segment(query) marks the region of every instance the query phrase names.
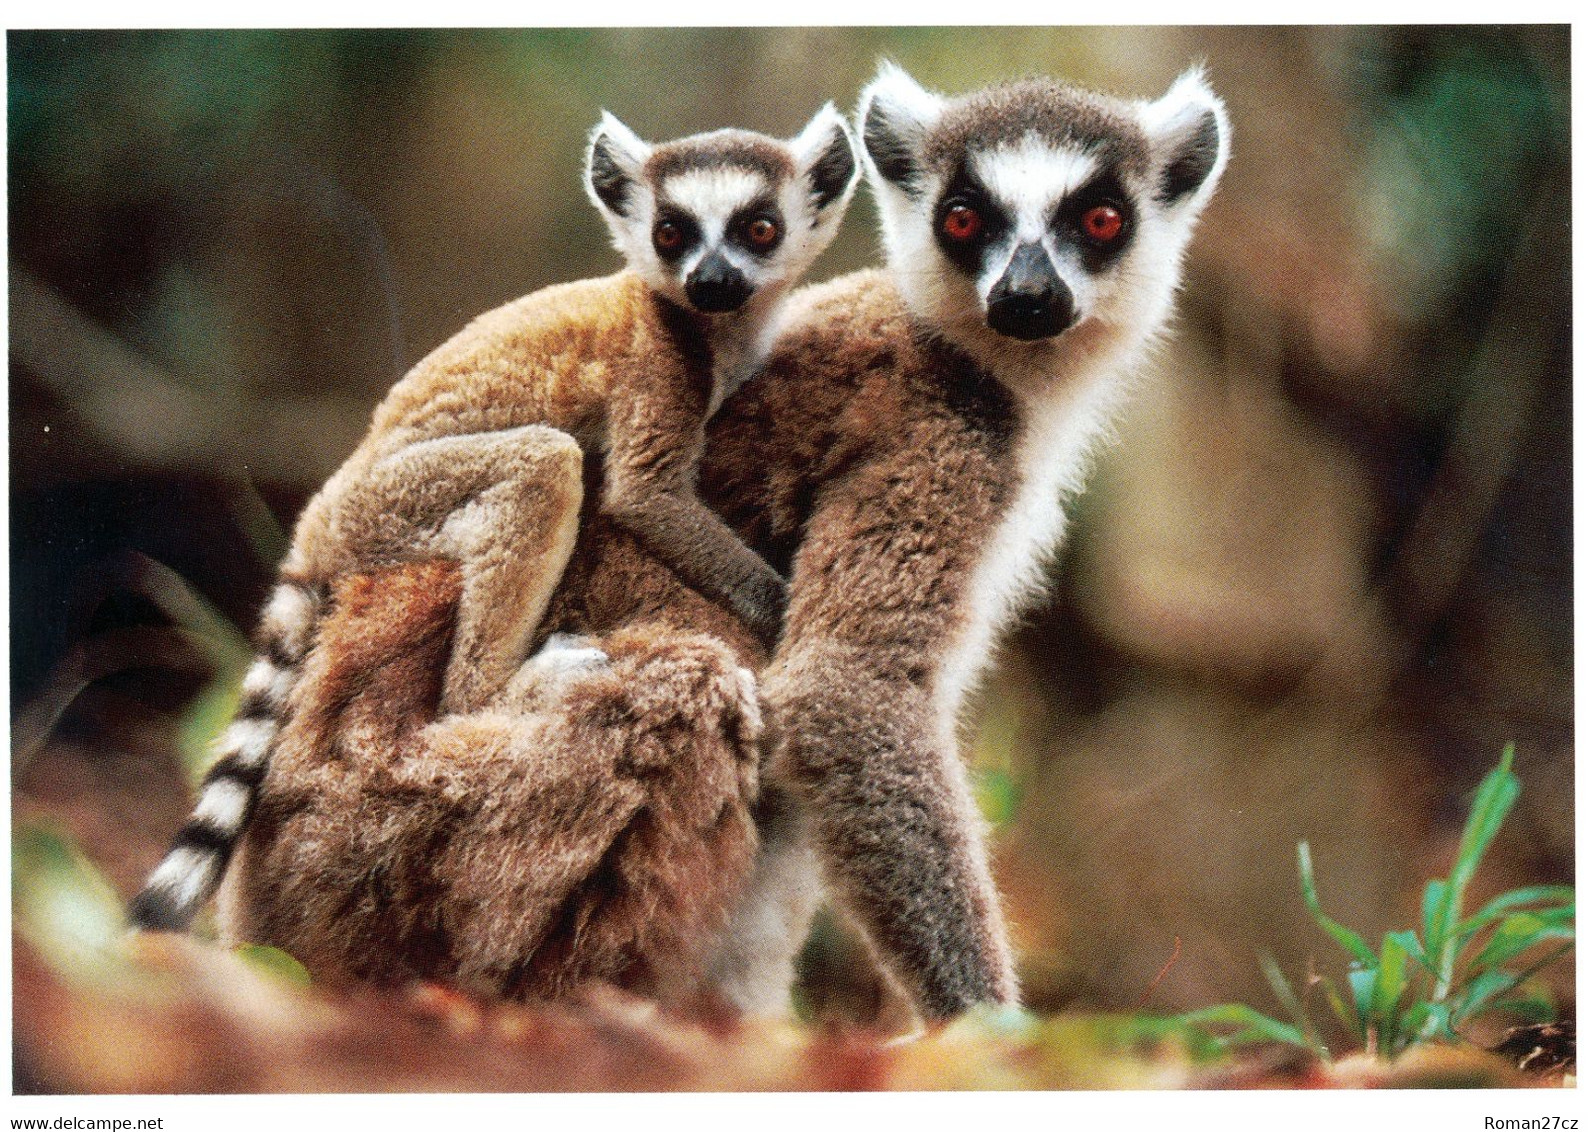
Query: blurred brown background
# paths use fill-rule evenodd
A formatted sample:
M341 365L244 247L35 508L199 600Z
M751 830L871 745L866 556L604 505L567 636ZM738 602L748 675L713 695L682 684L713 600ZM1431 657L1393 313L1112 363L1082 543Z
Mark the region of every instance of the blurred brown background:
M1048 602L1011 641L967 731L1035 1006L1134 1008L1180 938L1180 958L1151 995L1158 1010L1236 999L1275 1009L1255 956L1268 951L1294 977L1338 959L1301 906L1294 843L1310 839L1326 907L1366 935L1413 924L1422 881L1447 867L1472 787L1512 739L1525 792L1479 884L1486 889L1573 876L1568 37L1566 28L908 29L9 33L11 637L15 813L62 825L126 896L184 815L198 740L222 712L241 646L296 510L349 451L386 386L471 316L548 282L608 272L617 260L578 184L584 135L606 106L650 139L731 124L791 135L826 98L848 109L882 54L948 93L1037 71L1134 96L1157 96L1187 63L1203 59L1234 120L1234 157L1192 247L1178 325L1083 499ZM818 278L874 261L873 212L862 194Z

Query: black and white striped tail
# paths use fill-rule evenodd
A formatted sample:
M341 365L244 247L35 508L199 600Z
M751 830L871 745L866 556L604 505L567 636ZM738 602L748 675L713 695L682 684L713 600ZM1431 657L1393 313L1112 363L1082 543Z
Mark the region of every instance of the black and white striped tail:
M183 931L218 887L234 849L248 826L276 739L286 717L288 698L314 639L323 601L321 589L287 579L276 587L262 615L259 632L260 654L244 678L240 706L233 721L214 743L218 758L204 777L195 811L176 835L172 848L128 907L132 926L148 930Z

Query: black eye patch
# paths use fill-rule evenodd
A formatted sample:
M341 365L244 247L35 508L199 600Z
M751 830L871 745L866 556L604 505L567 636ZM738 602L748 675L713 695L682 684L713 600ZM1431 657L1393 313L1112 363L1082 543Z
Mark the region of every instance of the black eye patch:
M730 241L757 256L768 256L782 244L785 232L784 220L773 199L769 196L758 198L732 215L724 232Z
M675 262L699 243L701 236L699 227L688 214L678 209L663 205L658 211L652 226L652 243L659 257L667 262Z
M1136 213L1131 197L1114 171L1104 171L1082 187L1068 195L1056 209L1050 225L1058 239L1076 249L1085 268L1095 274L1123 254L1133 241L1136 224Z
M1008 230L1009 220L972 172L963 164L949 180L933 213L934 235L940 248L951 263L973 278L980 274L984 250Z

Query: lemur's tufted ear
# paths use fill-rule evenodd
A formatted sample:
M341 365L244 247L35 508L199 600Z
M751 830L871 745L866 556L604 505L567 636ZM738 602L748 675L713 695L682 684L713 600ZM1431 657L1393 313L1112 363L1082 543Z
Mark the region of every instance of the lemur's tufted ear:
M859 168L852 136L846 123L830 101L821 108L801 132L790 143L799 176L809 184L813 203L818 214L835 202L846 203L858 180Z
M652 148L613 115L603 110L601 121L592 132L586 163L585 184L593 202L604 212L618 218L626 217L645 162Z
M921 173L921 152L926 134L942 113L943 99L920 86L913 78L893 63L884 61L877 75L862 93L857 115L857 121L870 168L874 176L912 195L919 189Z
M1157 195L1165 204L1174 205L1190 200L1205 201L1218 181L1228 157L1230 128L1224 104L1209 87L1200 66L1182 73L1162 98L1142 105L1142 121L1150 139L1158 178Z

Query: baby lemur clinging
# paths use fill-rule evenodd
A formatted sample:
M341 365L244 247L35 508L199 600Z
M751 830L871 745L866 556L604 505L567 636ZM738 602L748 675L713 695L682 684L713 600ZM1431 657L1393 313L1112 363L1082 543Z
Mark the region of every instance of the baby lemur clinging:
M250 816L303 664L338 578L400 562L447 559L460 566L461 603L440 691L442 711L463 714L488 706L521 667L573 550L580 522L585 452L601 455L600 513L615 520L686 583L727 606L770 647L780 628L787 593L783 579L694 495L706 419L757 368L776 333L781 299L835 234L859 175L848 126L829 104L791 141L726 129L652 147L609 114L591 135L584 182L628 264L618 276L546 288L480 317L418 364L388 395L363 443L306 508L260 627L261 655L245 679L241 710L218 744L221 756L207 775L197 809L131 909L133 923L148 928L182 928L217 885ZM601 656L587 649L571 649L574 662Z

